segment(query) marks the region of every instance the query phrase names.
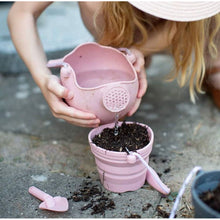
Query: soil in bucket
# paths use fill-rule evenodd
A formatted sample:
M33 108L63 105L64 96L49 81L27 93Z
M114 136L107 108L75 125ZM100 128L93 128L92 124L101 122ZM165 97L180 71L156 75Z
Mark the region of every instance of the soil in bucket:
M115 135L115 128L105 128L101 133L97 135L92 139L93 143L100 147L110 151L122 152L126 152L125 146L129 151L136 151L144 147L149 143L150 139L148 134L148 130L144 127L136 123L126 124L124 121L120 127L118 127L118 135Z
M220 212L220 182L217 187L218 188L216 188L212 190L206 191L208 192L204 192L200 195L200 199L210 207L218 212Z

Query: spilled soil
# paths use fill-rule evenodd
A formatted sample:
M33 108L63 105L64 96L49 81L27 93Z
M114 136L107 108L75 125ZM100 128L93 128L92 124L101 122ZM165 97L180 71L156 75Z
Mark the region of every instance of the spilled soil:
M71 193L72 194L68 199L68 200L72 200L75 202L81 202L79 201L87 202L87 204L81 207L81 211L84 211L90 209L91 211L91 215L98 214L104 214L106 210L110 210L115 208L115 204L113 200L109 198L105 192L104 192L100 186L92 184L92 181L84 181L81 187L81 188L76 191Z

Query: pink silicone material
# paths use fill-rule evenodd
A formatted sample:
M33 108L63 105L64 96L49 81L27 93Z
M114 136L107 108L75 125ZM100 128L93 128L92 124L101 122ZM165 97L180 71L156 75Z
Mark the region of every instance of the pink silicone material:
M165 195L169 194L170 190L167 186L163 184L154 170L149 166L150 172L138 158L134 158L134 155L129 154L129 155L125 152L121 152L109 151L95 145L92 141L93 137L99 134L106 128L112 128L116 125L113 123L100 126L91 130L88 136L89 143L91 147L91 150L95 157L95 160L101 181L105 188L113 192L117 192L117 193L137 190L144 185L146 178L150 185L160 192ZM147 164L149 161L149 157L152 150L153 143L154 139L154 135L152 129L144 124L136 123L143 126L149 131L150 141L148 145L141 149L137 150L137 152L145 161ZM119 122L119 126L120 126L122 122ZM128 123L134 123L132 122L125 122Z
M42 201L43 201L39 206L40 209L44 209L52 211L60 212L64 212L68 210L69 206L67 199L65 197L61 197L59 196L53 197L37 188L33 186L31 186L28 191L29 191L29 193Z
M47 65L49 67L61 67L60 72L61 84L74 93L74 98L66 101L69 105L86 112L90 112L96 115L100 120L102 124L113 122L115 119L115 113L117 110L120 118L126 115L131 110L135 103L137 97L138 87L138 83L137 74L132 64L135 59L134 55L130 53L126 55L120 51L114 48L100 45L94 42L90 43L81 44L63 58L55 60L50 60ZM106 98L107 91L114 91L127 91L121 95L118 93L112 94L112 99L108 99L114 104L105 105L106 101L102 97ZM93 73L96 73L97 79L94 80ZM93 79L95 82L91 83ZM82 74L86 72L88 74ZM105 72L108 77L106 77Z
M55 205L53 206L48 206L48 203L45 201L40 204L39 208L42 209L51 210L49 211L63 212L67 211L69 207L67 199L63 197L58 196L53 198L54 200Z
M168 195L170 193L170 189L162 182L156 172L149 166L149 169L151 170L148 170L146 175L146 179L148 183L149 184L156 189L156 190L165 195Z
M60 59L52 60L48 61L47 66L48 67L50 68L55 67L59 67L63 66L63 59L62 58Z
M29 193L42 201L43 201L48 198L53 198L53 197L37 188L33 186L32 185L29 189Z

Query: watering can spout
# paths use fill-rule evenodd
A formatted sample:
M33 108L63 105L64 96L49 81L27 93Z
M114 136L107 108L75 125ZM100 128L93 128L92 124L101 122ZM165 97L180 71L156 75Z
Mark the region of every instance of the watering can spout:
M49 60L47 64L47 66L48 68L61 67L64 65L63 58L58 59L50 60Z

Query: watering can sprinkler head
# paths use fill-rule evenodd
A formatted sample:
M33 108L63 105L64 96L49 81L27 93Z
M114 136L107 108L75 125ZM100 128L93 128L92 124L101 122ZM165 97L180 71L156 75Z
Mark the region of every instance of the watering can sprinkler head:
M122 87L118 86L119 87L114 87L109 90L103 94L103 103L105 107L108 111L116 113L121 111L125 109L129 103L130 97L128 90Z

